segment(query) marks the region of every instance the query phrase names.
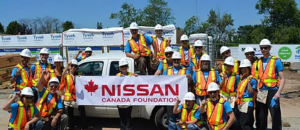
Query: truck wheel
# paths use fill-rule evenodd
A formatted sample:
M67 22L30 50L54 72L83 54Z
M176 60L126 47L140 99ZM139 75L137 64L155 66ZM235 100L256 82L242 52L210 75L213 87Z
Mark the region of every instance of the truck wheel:
M167 130L168 128L168 120L167 113L164 109L164 107L162 107L156 112L154 122L155 120L155 124L159 130Z

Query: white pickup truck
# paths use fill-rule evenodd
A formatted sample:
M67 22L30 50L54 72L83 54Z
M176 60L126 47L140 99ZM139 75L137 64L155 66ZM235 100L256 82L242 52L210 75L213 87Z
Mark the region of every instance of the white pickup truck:
M124 52L109 52L111 53L106 53L94 55L89 57L83 61L79 62L79 67L77 71L77 72L87 76L116 76L116 75L119 71L119 60L123 58L127 58L125 59L128 60L129 64L129 72L133 72L138 74L138 72L134 70L134 60L126 57ZM163 130L167 129L167 116L166 111L165 111L163 106L158 106L149 105L145 106L134 106L132 110L132 118L142 118L154 121L158 129ZM88 117L114 118L119 118L119 116L117 106L86 106L86 113Z

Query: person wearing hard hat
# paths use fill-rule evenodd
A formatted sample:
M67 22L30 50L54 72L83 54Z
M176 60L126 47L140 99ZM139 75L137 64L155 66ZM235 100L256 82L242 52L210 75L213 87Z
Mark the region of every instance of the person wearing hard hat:
M173 51L174 50L170 47L166 47L164 55L165 55L165 59L163 59L160 63L156 72L155 71L155 75L160 75L169 67L173 65L172 57Z
M194 45L195 50L196 52L190 59L190 66L192 67L193 71L194 72L199 69L201 68L201 60L200 62L201 57L206 53L203 52L204 50L203 42L200 40L196 40L195 44Z
M59 94L57 92L60 83L58 78L54 77L50 79L46 87L41 84L42 80L44 80L43 76L44 76L48 73L44 70L43 69L42 74L37 84L38 94L38 100L36 104L42 118L43 123L44 121L43 129L47 130L52 129L60 129L62 130L67 129L68 119L67 115L63 113L63 106L62 101Z
M17 92L21 91L23 88L28 87L32 87L32 75L31 70L30 70L28 65L29 63L30 57L32 57L31 53L29 49L25 49L20 53L21 59L21 63L19 63L12 69L11 78L10 80L11 84L14 84L14 93Z
M151 36L153 39L153 44L157 44L155 45L156 47L155 53L157 57L161 62L164 58L165 60L165 51L166 47L170 46L171 38L170 36L168 39L167 39L163 37L162 38L163 28L160 24L157 24L154 29L156 35Z
M227 57L231 57L231 52L230 48L226 47L227 46L222 46L220 49L220 53L225 60ZM236 59L234 61L234 67L231 69L233 69L232 72L234 75L237 74L239 74L239 67L240 61ZM222 62L218 64L219 72L225 72L225 66L224 62Z
M126 105L117 105L120 118L120 129L123 130L131 130L132 128L132 121L131 116L132 110L132 106ZM129 64L127 60L125 59L121 59L119 62L119 67L120 73L116 74L116 76L136 76L138 75L131 72L128 72Z
M219 86L215 82L211 82L208 86L208 90L209 98L205 100L202 100L200 107L200 113L202 114L206 112L208 126L210 130L225 130L230 129L235 120L235 116L232 109L229 104L227 100L220 96L220 90Z
M172 56L173 66L168 67L163 73L163 75L186 75L189 80L188 82L190 83L192 81L191 76L191 75L188 70L184 67L183 67L180 65L181 57L180 53L176 51L175 51ZM165 109L166 109L169 121L169 126L168 124L169 129L172 129L173 124L176 124L176 119L179 119L178 115L175 115L173 112L173 106L166 106ZM175 129L174 127L173 129Z
M234 108L235 105L234 105L236 93L236 90L240 80L240 76L239 75L235 75L232 73L232 69L234 66L235 65L234 58L230 57L227 57L225 60L224 64L225 68L225 72L224 73L220 73L222 80L220 84L221 91L220 92L223 97L224 98L229 102L232 108Z
M182 58L181 59L181 65L185 67L186 68L188 69L191 73L192 69L190 66L190 60L191 58L194 54L194 49L192 45L189 45L189 41L188 36L184 34L184 35L181 36L180 40L182 47L181 45L178 49L179 54L180 53Z
M61 81L62 73L64 68L63 65L63 59L61 55L55 55L54 58L54 62L55 68L51 70L49 70L48 74L51 76L46 76L46 77L50 78L46 80L48 81L52 78L57 77L59 81Z
M152 45L153 41L153 39L147 35L145 34L139 34L138 31L138 24L135 22L134 22L130 24L130 31L132 36L128 40L126 43L125 52L126 56L131 58L134 59L135 63L138 66L138 70L140 70L140 74L142 75L146 75L147 71L149 76L150 75L154 74L154 73L150 65L150 57L152 54L150 46ZM156 48L155 43L154 45L153 43L154 51ZM134 54L131 53L133 52Z
M189 92L185 94L184 98L185 102L179 105L180 101L177 96L177 101L173 109L173 113L176 114L181 114L181 118L179 122L176 123L177 126L181 127L181 129L186 130L184 129L191 130L206 130L204 120L203 122L203 118L201 118L200 109L199 111L200 106L195 103L195 95L191 92Z
M82 50L79 50L77 54L74 58L75 60L76 58L78 62L79 62L87 58L88 56L89 58L92 54L92 50L91 47L86 47L85 51L86 52L82 53ZM81 55L81 56L78 55L82 54Z
M243 130L253 130L254 118L254 113L253 115L254 108L254 104L253 100L254 92L256 89L257 84L257 80L253 78L253 77L251 74L251 62L247 59L243 59L241 62L240 69L241 67L241 74L242 78L238 86L237 91L237 98L235 102L238 107L238 111L236 116Z
M220 76L219 75L218 71L215 71L212 67L211 69L210 64L211 60L209 55L205 54L201 57L200 62L201 68L200 68L193 73L193 81L195 85L196 101L197 104L200 105L200 101L205 99L208 97L208 93L207 90L208 86L211 82L215 82L219 84L222 81Z
M263 55L260 59L254 62L252 66L252 76L259 80L257 98L257 105L260 105L261 109L260 117L256 120L260 122L260 129L266 129L267 127L268 121L267 123L268 115L268 110L269 108L271 114L272 120L272 129L282 129L281 116L280 101L280 95L284 87L285 83L285 79L283 71L284 70L283 65L280 58L275 57L270 55L271 46L271 42L267 39L263 39L260 43L260 49Z
M59 88L59 92L60 90L63 96L64 94L63 99L64 105L67 106L68 125L69 129L69 130L73 130L75 129L74 114L74 107L76 107L76 98L75 77L75 73L78 67L78 63L77 60L73 59L68 63L67 67L68 68L64 70L62 77L63 77L61 81L62 81ZM78 106L79 116L80 114L81 119L82 129L88 129L87 120L85 109L85 106Z
M36 106L35 106L33 101L34 97L33 90L29 87L25 87L25 88L21 90L21 93L19 92L16 93L12 99L11 99L4 105L3 110L7 111L11 111L11 116L9 120L9 126L8 130L33 130L31 129L38 130L42 130L43 123L40 119L40 116L39 111ZM21 100L15 103L14 104L15 101L19 96Z
M244 55L245 53L245 56L251 63L252 64L257 60L259 59L255 56L255 50L251 47L246 47L245 50Z

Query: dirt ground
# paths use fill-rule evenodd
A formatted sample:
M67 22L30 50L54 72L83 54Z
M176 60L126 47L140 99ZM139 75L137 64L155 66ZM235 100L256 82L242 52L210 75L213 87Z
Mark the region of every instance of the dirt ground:
M284 71L284 75L286 80L285 86L282 92L281 99L280 98L283 126L288 126L290 127L285 127L282 129L289 130L300 130L300 78L300 74L295 72L288 71ZM95 125L94 129L100 129L98 128L105 130L118 130L119 128L119 120L117 119L92 119L95 120ZM133 124L135 130L136 129L141 129L149 128L149 130L154 129L153 123L149 123L151 122L146 120L140 119L136 119L132 122L137 122ZM0 110L0 129L2 130L7 129L7 122L9 118L9 114L6 112L2 110ZM12 89L0 89L0 106L2 107L7 100L8 95L12 93ZM99 123L96 122L107 122L106 125L101 126L97 126ZM9 83L4 83L0 88L6 87L10 85ZM269 122L268 127L271 128L271 117L269 117Z

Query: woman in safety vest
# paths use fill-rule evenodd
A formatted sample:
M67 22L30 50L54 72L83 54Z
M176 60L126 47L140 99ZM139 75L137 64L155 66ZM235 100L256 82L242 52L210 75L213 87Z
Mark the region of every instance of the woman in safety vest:
M202 114L201 116L199 109L201 107L195 103L195 96L192 92L188 92L187 94L186 92L184 99L185 101L186 102L179 105L180 101L177 96L177 101L173 109L173 113L176 114L177 114L181 113L181 117L180 121L176 123L177 126L181 127L182 130L199 130L203 128L203 130L206 130L205 125L203 121L203 117L201 118Z
M131 130L132 128L132 122L131 118L132 106L126 105L117 105L120 118L120 129L123 130ZM128 72L128 70L129 64L127 60L125 59L121 59L119 62L119 67L120 73L119 73L115 76L136 76L138 75L130 72Z
M63 59L61 55L55 55L54 58L54 62L55 68L51 70L49 70L48 74L50 74L46 77L50 78L46 81L48 81L53 78L56 77L58 78L59 82L61 82L62 73L64 68L63 65Z
M29 87L25 87L21 92L21 94L18 92L16 93L12 99L11 99L4 105L3 110L7 111L11 111L11 116L9 120L9 130L41 130L43 124L41 120L39 120L40 116L39 112L37 108L34 104L33 101L34 97L33 90ZM18 95L21 95L20 97L20 101L19 101L16 103L13 102L20 96Z
M67 106L67 110L68 120L69 130L73 130L75 129L74 114L74 107L76 107L76 99L75 80L75 73L78 67L78 63L77 60L73 59L68 63L67 69L65 69L62 76L63 76L60 86L59 90L62 91L62 92L64 96L63 101L65 106ZM78 106L78 110L81 118L81 121L82 129L88 129L86 114L85 110L85 106ZM68 69L68 73L67 71Z
M241 72L242 77L241 81L238 86L237 91L237 95L236 104L238 107L238 111L236 116L243 130L253 130L254 118L253 112L254 110L254 102L253 100L254 90L256 90L257 82L252 76L251 73L251 62L247 59L243 59L241 62L240 68L242 73Z

